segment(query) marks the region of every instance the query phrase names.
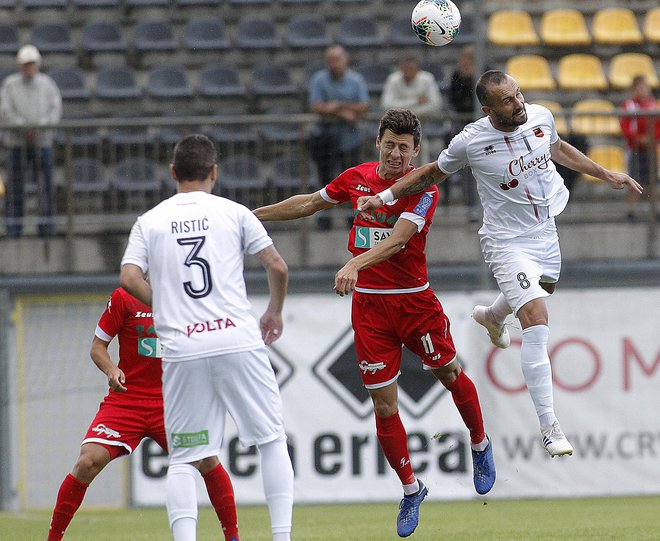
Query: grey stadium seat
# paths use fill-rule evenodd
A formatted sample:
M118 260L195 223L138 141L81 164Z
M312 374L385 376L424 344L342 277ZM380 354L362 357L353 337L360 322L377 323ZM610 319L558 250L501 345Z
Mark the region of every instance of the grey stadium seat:
M116 21L91 21L84 25L82 33L81 46L84 51L93 52L127 52L127 44L122 32L121 26Z
M42 53L74 53L74 45L69 24L64 22L54 22L52 23L45 23L35 24L32 29L32 44L36 46Z
M224 24L218 17L204 17L202 18L194 18L188 21L185 28L184 37L184 43L186 47L192 51L205 51L224 50L229 48L230 44Z
M363 63L358 66L356 70L364 77L369 93L374 94L378 94L382 93L383 88L385 81L392 71L392 67L389 63L375 62L371 62L369 63Z
M338 32L336 38L338 42L346 47L378 47L384 45L384 40L379 34L377 22L373 17L365 15L346 15L341 18Z
M282 46L282 41L278 35L276 22L271 18L262 16L245 16L240 19L236 28L235 42L238 47L244 49L276 49Z
M258 97L265 96L294 96L299 92L299 88L293 82L290 71L287 66L282 64L268 63L255 67L252 73L252 80L250 85L250 89L253 94Z
M324 16L312 14L310 15L296 15L291 18L288 25L285 37L287 42L291 47L300 48L304 48L327 47L333 43L327 32L327 26Z
M61 68L49 70L48 74L56 83L64 100L72 99L81 100L86 100L90 98L90 93L86 86L84 72L79 68Z
M16 53L21 45L18 29L15 23L7 22L0 22L0 53Z
M96 96L100 98L111 99L132 99L142 97L142 90L137 86L135 71L129 67L109 67L100 69L97 74L96 91Z
M170 65L172 66L159 66L154 68L149 72L146 90L148 95L153 98L187 98L192 97L193 93L189 84L186 69L180 66Z
M163 51L173 51L177 49L177 42L172 27L167 21L161 20L141 20L136 23L133 32L133 47L138 52Z
M212 63L204 66L199 74L198 89L199 94L205 97L219 97L244 96L246 91L245 87L240 81L237 69L232 66L219 63Z

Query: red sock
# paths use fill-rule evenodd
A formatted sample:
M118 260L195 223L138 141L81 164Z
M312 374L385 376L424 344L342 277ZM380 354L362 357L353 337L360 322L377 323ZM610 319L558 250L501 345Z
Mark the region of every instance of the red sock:
M225 539L228 541L233 538L238 539L238 532L236 508L233 487L229 476L221 464L219 464L214 468L202 476L204 480L210 500L221 523Z
M461 416L470 433L471 444L476 444L481 442L485 439L485 434L482 413L476 389L472 381L462 369L461 372L456 380L452 383L444 386L451 392L452 397Z
M61 541L65 531L82 502L88 486L77 479L73 475L68 474L61 485L58 493L47 540L48 541Z
M411 465L407 443L407 434L398 413L387 417L380 417L376 415L376 420L377 436L387 461L397 474L403 485L408 485L414 483L416 479Z

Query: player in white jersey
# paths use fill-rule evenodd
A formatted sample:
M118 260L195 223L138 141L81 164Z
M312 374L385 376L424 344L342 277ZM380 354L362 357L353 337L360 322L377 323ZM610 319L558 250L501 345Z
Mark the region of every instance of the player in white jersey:
M195 470L205 459L219 454L225 427L225 412L229 412L237 426L240 442L246 446L256 445L260 452L265 497L269 508L274 541L290 541L293 497L293 471L287 448L279 391L265 346L281 336L283 303L286 294L288 269L259 220L244 206L211 194L217 175L216 152L211 141L203 135L191 135L176 145L170 171L177 184L177 193L138 218L132 229L122 263L120 281L124 289L153 308L154 324L163 348L163 394L170 463L167 480L167 510L175 541L196 540ZM243 276L244 253L256 254L267 271L270 294L269 305L258 323L251 314ZM150 282L143 278L148 273Z
M553 293L560 274L561 258L555 218L566 206L569 194L552 161L573 170L599 178L613 189L627 188L641 194L642 186L626 174L609 171L557 136L552 113L540 105L527 105L515 80L503 72L490 70L482 75L476 86L476 94L486 116L466 126L441 153L437 161L413 170L390 188L374 196L361 198L357 208L365 213L399 197L420 192L466 166L472 170L484 210L483 224L479 232L483 254L502 292L491 306L475 306L472 316L475 320L486 328L493 344L501 348L507 348L511 340L503 321L512 313L519 318L523 332L521 355L522 371L539 419L543 445L551 456L572 454L573 448L561 430L554 411L551 368L547 350L549 333L547 308L544 298Z

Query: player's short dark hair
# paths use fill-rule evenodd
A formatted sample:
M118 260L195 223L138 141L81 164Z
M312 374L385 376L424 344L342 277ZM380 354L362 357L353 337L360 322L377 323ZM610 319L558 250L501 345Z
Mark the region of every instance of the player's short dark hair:
M217 161L217 152L211 140L204 135L198 134L194 134L184 138L177 143L174 149L173 164L178 181L186 181L205 180L209 175L213 167Z
M477 82L476 87L476 95L478 100L481 105L487 105L490 97L489 88L491 86L497 86L503 84L509 76L504 72L496 70L489 70L483 73Z
M414 147L418 146L420 143L422 131L420 122L416 115L411 111L407 109L389 109L383 115L380 120L379 127L379 138L383 137L385 130L389 129L392 132L398 135L409 134L413 135Z

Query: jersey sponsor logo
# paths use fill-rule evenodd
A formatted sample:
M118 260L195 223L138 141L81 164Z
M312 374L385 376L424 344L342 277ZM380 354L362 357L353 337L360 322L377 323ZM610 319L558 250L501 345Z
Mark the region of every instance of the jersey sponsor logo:
M375 374L378 370L382 370L386 368L386 365L382 362L374 363L370 363L366 360L363 360L359 363L359 367L362 372L366 374L368 372Z
M489 145L485 147L484 148L485 155L491 155L495 153L496 153L496 151L493 145Z
M541 127L538 127L534 128L533 132L536 137L541 138L544 136L544 133Z
M427 192L423 194L418 203L413 210L414 213L421 217L424 217L431 206L433 202L432 192Z
M159 339L154 337L146 337L144 338L138 338L138 354L142 356L154 358L162 358L162 347Z
M373 228L361 226L357 226L355 229L355 239L354 244L356 248L363 248L368 249L375 246L390 236L392 232L392 229L386 228Z
M218 331L232 327L236 327L236 324L229 318L218 318L210 321L188 324L187 327L187 336L189 337L195 333L201 333Z
M513 176L523 175L533 169L537 168L541 170L547 169L549 167L550 159L550 155L545 153L543 154L532 158L525 162L525 156L521 156L509 162L508 168L508 172Z
M135 315L136 318L149 318L153 317L153 316L152 312L147 312L137 311Z
M173 433L171 439L173 449L174 448L189 448L209 444L208 430L207 429L194 433Z
M101 423L96 426L97 427L92 428L92 432L94 432L100 436L104 435L109 438L121 438L121 434L118 432L105 426L105 425Z
M367 186L361 185L363 184L358 184L356 188L354 188L358 191L360 191L370 193L372 192L371 188Z

